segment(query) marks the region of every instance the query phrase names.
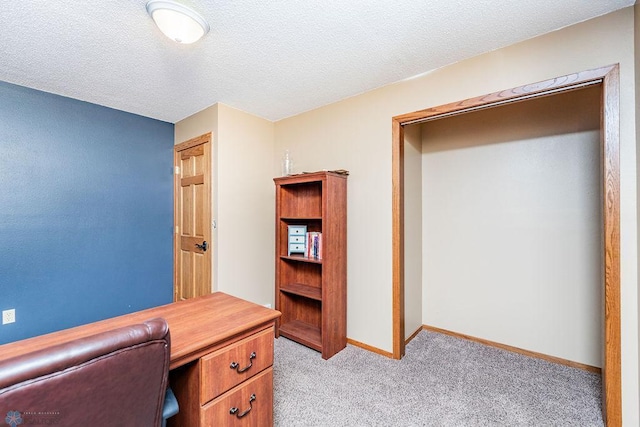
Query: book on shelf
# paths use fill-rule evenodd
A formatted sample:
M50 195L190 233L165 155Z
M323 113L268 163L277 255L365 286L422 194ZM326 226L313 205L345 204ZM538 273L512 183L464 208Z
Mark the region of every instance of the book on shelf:
M318 259L321 260L322 258L322 232L307 232L306 240L305 255L308 258Z

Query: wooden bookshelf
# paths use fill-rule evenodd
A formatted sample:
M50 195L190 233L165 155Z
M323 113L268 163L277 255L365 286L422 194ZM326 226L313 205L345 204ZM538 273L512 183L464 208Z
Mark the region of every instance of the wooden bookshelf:
M276 189L276 272L275 295L276 307L282 314L276 329L276 336L281 335L321 352L324 359L328 359L346 346L346 248L347 176L330 172L317 172L284 177L274 178ZM293 254L288 255L289 236L288 226L305 225L308 232L322 232L322 259Z

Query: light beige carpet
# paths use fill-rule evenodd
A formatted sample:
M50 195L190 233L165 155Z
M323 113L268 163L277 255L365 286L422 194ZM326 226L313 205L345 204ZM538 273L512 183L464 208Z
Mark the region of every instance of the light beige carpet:
M276 426L499 426L602 426L600 390L600 375L535 359L434 332L422 331L407 347L405 357L399 362L350 345L328 361L323 360L319 353L285 338L278 338L275 343L274 382L274 417Z

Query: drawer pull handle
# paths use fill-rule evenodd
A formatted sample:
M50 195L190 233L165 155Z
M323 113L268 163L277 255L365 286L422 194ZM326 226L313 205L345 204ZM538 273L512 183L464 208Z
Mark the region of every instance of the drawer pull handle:
M249 365L243 368L239 368L239 364L237 362L233 362L229 365L231 369L235 369L238 373L242 373L246 371L252 367L252 360L257 357L256 356L256 352L252 352L249 357L250 362Z
M243 412L242 413L238 413L239 409L235 407L230 408L230 414L232 415L236 415L237 418L241 418L248 414L251 411L252 407L252 402L256 400L256 396L257 395L253 394L250 396L249 403L249 408Z

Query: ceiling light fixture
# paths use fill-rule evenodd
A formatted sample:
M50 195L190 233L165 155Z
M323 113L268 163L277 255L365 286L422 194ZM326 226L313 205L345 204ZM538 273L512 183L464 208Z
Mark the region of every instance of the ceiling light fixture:
M181 44L188 44L196 42L209 31L210 27L203 17L193 10L179 3L169 0L151 0L146 5L147 11L161 31L169 38Z

